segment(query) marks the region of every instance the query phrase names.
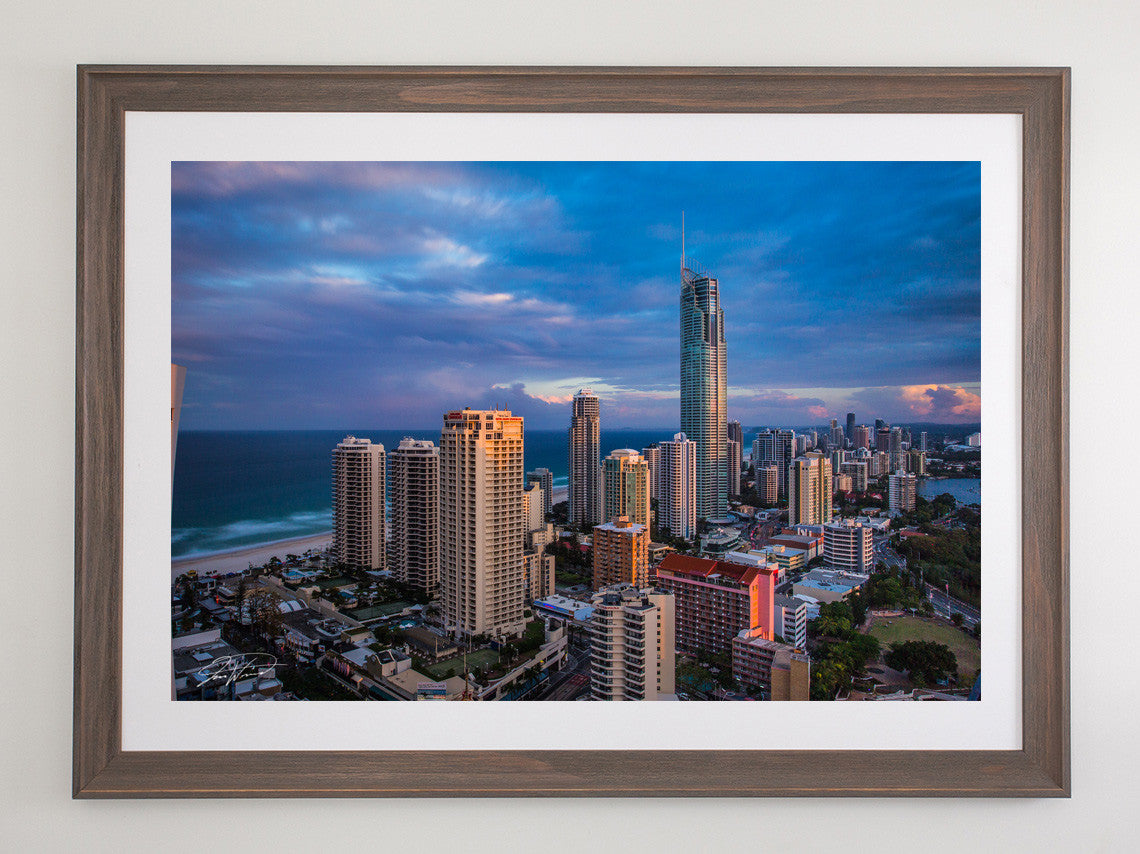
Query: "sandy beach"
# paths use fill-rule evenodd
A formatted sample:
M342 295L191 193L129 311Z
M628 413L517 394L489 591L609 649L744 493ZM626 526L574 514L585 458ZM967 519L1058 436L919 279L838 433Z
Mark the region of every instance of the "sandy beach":
M264 564L275 555L284 561L286 554L302 554L307 550L324 548L331 542L332 531L321 534L287 539L209 555L172 559L172 579L195 569L201 576L211 573L224 574L248 568L251 563L255 566Z
M557 504L564 501L567 501L569 492L568 486L557 486L552 489L552 504Z

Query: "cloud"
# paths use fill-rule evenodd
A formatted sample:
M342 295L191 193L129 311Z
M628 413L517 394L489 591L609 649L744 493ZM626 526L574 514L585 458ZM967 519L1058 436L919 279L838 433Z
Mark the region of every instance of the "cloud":
M900 388L900 397L914 415L934 420L945 419L981 419L981 396L963 388L938 385L915 385Z

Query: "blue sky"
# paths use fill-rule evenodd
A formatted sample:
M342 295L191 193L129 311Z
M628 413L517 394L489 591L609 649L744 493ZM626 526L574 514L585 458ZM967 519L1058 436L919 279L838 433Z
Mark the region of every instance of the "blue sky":
M176 163L172 165L173 361L188 366L182 422L184 429L390 428L435 427L448 408L506 405L535 428L565 427L574 390L589 385L600 395L607 426L675 427L679 419L678 313L682 210L688 263L720 279L728 348L729 416L749 426L816 424L854 410L858 421L971 423L980 420L980 166L975 163Z

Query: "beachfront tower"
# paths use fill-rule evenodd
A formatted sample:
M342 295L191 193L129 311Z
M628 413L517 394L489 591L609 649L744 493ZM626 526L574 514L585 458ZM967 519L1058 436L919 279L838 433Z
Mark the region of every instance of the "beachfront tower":
M658 443L661 453L659 466L661 475L658 496L658 528L667 528L672 535L687 540L693 540L696 536L696 473L697 467L696 444L687 438L684 433L677 433L672 440Z
M332 490L334 525L333 549L337 561L350 567L368 570L385 570L385 450L383 445L349 435L337 445L332 454Z
M600 460L600 405L598 397L588 388L583 388L573 397L571 424L569 431L569 521L572 525L590 527L602 521L602 482Z
M458 636L520 636L525 627L523 549L526 523L524 508L523 418L508 411L467 409L445 413L439 452L440 589L442 594L446 624Z
M439 450L432 441L404 438L395 450L388 453L390 521L391 525L388 549L389 562L388 567L396 579L429 595L434 595L438 587L439 567Z
M703 518L721 518L727 513L728 481L726 347L724 333L724 315L721 306L718 280L691 270L682 262L680 304L680 339L681 429L696 445L697 464L696 479L697 515Z

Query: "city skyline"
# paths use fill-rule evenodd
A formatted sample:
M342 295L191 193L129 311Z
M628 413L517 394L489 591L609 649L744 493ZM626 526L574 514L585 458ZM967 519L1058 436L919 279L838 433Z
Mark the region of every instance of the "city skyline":
M728 416L750 426L819 423L853 410L898 422L974 423L980 420L979 171L974 163L851 164L691 163L359 164L176 164L172 166L173 264L173 360L189 368L182 414L184 429L316 428L368 424L391 427L430 425L455 404L509 408L538 430L564 428L569 398L583 385L594 388L611 428L678 425L680 401L677 377L676 294L682 208L687 209L689 254L720 280L728 346ZM637 205L614 205L615 197L638 199Z

